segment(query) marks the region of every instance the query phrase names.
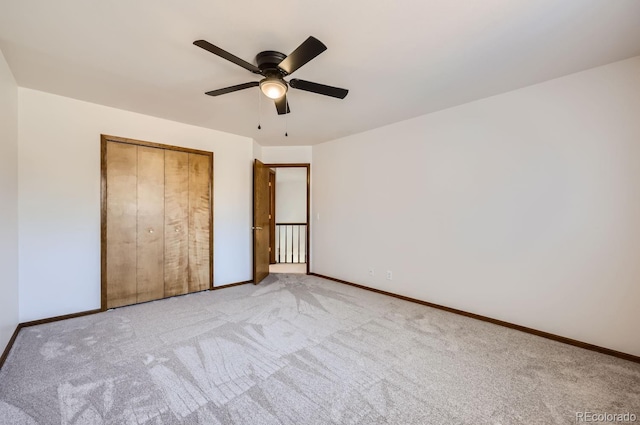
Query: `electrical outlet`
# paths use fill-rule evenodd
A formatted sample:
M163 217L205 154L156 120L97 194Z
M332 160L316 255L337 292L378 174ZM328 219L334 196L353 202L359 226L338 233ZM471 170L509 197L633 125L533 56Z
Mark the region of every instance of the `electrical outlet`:
M370 268L368 272L369 276L374 276L375 274L373 267L371 270Z
M388 270L387 269L386 275L386 279L388 280L392 280L392 271Z

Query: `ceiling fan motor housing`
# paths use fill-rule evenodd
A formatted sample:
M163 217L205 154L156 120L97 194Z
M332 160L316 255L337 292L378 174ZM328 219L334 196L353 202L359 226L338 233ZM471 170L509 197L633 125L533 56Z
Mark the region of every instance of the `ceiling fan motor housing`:
M256 60L258 67L262 73L266 77L275 77L282 78L287 74L284 70L280 69L278 65L287 57L285 54L275 51L264 51L256 54Z

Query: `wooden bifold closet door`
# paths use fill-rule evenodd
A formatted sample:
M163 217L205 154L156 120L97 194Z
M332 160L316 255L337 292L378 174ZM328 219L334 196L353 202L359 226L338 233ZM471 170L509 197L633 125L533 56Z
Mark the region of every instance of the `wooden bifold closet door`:
M102 310L111 308L209 289L212 285L213 268L212 261L213 239L212 178L213 153L107 136L102 137Z

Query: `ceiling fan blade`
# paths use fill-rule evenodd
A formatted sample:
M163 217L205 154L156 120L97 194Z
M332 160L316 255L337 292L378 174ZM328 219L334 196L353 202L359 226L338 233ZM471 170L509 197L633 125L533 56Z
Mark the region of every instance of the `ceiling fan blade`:
M334 87L312 82L298 79L293 79L289 81L290 87L319 94L333 97L343 99L347 96L349 90L340 88Z
M216 55L236 64L254 73L260 74L260 69L256 66L212 44L204 40L196 40L193 44Z
M310 36L288 56L281 62L278 66L288 74L291 74L327 49L325 45L314 37Z
M255 81L253 82L249 82L224 88L211 91L204 93L211 96L217 96L237 91L253 87L259 86L259 82Z
M275 105L278 112L278 115L282 115L287 114L291 112L289 106L286 96L282 96L281 98L277 99L275 99Z

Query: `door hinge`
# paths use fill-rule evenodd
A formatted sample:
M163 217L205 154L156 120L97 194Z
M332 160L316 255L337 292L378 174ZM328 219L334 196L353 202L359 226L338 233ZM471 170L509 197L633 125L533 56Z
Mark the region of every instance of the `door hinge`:
M273 183L269 182L269 186L272 186L272 184Z
M271 246L270 248L269 246L269 252L273 251L272 250Z
M270 213L269 215L269 219L273 218L272 217Z

